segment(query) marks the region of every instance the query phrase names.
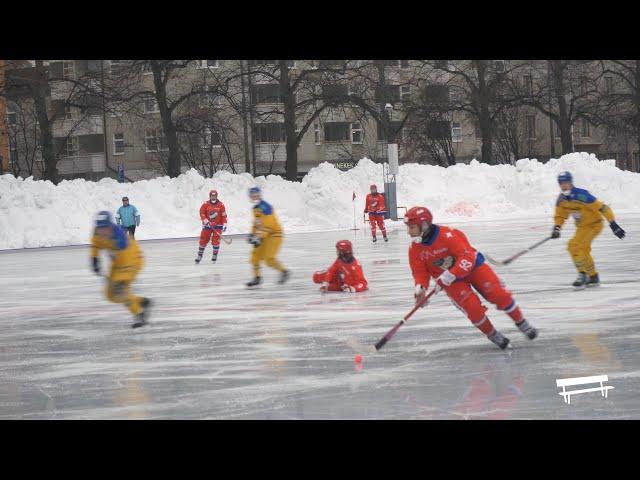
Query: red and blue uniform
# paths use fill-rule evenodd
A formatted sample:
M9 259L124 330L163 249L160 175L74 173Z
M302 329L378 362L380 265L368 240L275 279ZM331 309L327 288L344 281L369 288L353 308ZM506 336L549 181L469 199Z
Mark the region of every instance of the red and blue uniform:
M430 233L423 237L421 243L413 243L409 249L409 260L415 284L427 289L432 278L437 278L446 271L455 276L455 280L448 286L443 288L454 305L464 312L473 324L486 335L491 335L495 330L485 313L488 309L482 303L476 292L499 309L504 311L516 322L520 322L523 318L519 308L509 292L490 266L486 263L483 255L471 246L465 234L458 229L433 224Z
M199 246L202 250L210 240L213 248L214 254L218 253L222 232L227 222L227 216L224 204L219 200L214 203L210 201L204 202L199 211L203 226L200 236Z

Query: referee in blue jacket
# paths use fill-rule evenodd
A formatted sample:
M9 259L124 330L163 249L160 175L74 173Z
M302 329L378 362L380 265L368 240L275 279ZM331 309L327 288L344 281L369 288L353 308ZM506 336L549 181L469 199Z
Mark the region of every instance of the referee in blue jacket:
M140 215L136 207L130 204L127 196L122 198L123 205L119 208L115 217L118 225L120 225L129 232L129 235L133 238L135 238L135 234L136 226L140 226Z

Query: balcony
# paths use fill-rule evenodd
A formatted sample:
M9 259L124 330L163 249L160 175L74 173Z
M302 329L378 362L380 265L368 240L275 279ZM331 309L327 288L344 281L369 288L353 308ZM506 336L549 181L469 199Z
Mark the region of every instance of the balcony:
M57 167L60 174L65 175L69 175L87 173L105 172L106 166L105 153L96 153L94 154L90 154L65 157L61 157L57 164Z
M73 135L76 136L100 134L104 134L104 126L102 116L96 115L88 115L90 116L75 118L67 118L56 120L53 124L53 137L67 137L73 129Z

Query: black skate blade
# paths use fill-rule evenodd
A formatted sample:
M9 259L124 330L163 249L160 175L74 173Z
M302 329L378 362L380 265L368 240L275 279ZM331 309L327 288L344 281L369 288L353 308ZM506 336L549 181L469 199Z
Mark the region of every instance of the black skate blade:
M148 324L149 323L145 321L141 322L140 321L138 322L134 322L136 323L132 324L132 328L139 328Z

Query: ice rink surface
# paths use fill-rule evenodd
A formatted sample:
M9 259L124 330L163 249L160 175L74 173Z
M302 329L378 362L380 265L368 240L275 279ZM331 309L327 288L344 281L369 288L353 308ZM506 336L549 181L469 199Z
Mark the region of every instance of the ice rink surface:
M103 298L104 281L90 271L88 247L74 247L0 252L0 419L640 419L640 215L619 215L618 220L629 236L621 242L606 226L592 248L603 286L576 292L569 287L576 275L565 247L574 226L566 226L562 239L549 242L506 267L494 267L513 293L528 320L541 331L537 340L529 341L517 330L508 316L491 308L489 315L495 326L511 339L515 349L506 354L493 345L440 293L427 308L418 312L379 353L363 355L361 369L354 362L353 339L371 346L411 308L413 287L407 259L408 237L403 229L390 231L390 243L371 244L368 228L357 231L287 235L279 257L294 273L288 285L278 286L276 271L264 270L265 283L253 292L243 286L252 274L247 260L251 249L243 237L235 237L231 245L222 244L218 264L210 264L210 245L201 265L194 265L197 239L140 242L147 261L134 290L155 300L150 325L133 331L131 316L123 306L109 303ZM448 223L464 230L477 249L502 260L550 234L550 218L512 222ZM335 257L334 243L343 238L351 239L371 288L362 294L321 294L311 280L312 271L328 267ZM556 388L555 379L606 374L613 389L606 400L597 393L574 395L567 406Z

